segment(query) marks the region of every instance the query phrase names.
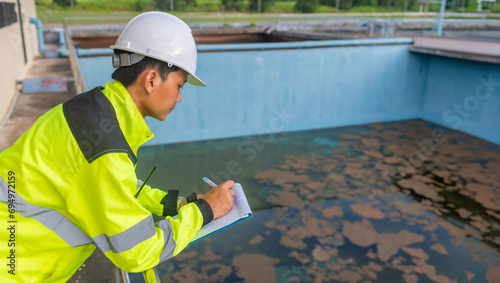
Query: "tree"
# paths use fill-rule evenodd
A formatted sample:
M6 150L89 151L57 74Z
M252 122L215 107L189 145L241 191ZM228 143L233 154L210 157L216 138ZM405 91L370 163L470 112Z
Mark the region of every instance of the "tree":
M355 1L353 0L344 0L339 2L339 9L342 10L347 10L351 9L355 5Z
M136 11L143 11L148 9L148 7L150 7L152 3L151 4L151 0L135 0L134 7Z
M53 3L59 6L64 6L69 7L71 4L71 0L53 0ZM73 0L73 4L76 5L76 0Z
M245 6L245 1L243 0L222 0L222 6L223 6L225 10L232 11L236 10L237 11L244 11L246 7Z
M193 11L197 5L196 0L184 0L185 4L182 8L183 11Z
M275 0L260 0L261 2L261 11L263 12L268 11L274 6L275 2ZM250 0L250 10L253 11L258 11L258 4L259 0Z
M310 13L314 12L317 8L319 4L318 0L297 0L296 5L295 3L294 9L298 12L306 13Z
M187 9L191 9L195 7L196 5L196 0L174 0L174 11L183 11ZM171 9L171 0L155 0L156 8L163 11L170 11Z
M334 7L336 6L336 0L319 0L319 4L322 5Z

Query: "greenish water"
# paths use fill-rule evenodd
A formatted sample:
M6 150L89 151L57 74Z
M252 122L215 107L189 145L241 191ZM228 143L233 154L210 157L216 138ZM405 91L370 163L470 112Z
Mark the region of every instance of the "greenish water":
M251 219L190 246L177 256L157 267L163 282L494 282L500 278L500 176L500 146L445 128L419 120L260 136L149 147L139 150L138 178L145 178L154 164L159 166L148 183L162 189L179 189L184 197L193 192L204 193L210 188L201 180L204 175L218 183L231 179L242 184L254 214ZM131 274L132 282L141 282L140 274Z

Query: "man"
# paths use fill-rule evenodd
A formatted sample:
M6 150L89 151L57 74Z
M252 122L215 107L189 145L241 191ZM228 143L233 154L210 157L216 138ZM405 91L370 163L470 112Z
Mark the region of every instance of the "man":
M9 148L0 153L0 217L5 226L0 231L1 282L66 282L97 246L117 266L126 272L141 272L152 268L183 250L202 226L224 215L231 209L234 194L232 181L228 181L199 198L178 201L177 192L165 192L145 186L138 192L141 182L137 180L135 173L137 149L153 136L144 120L147 115L163 121L182 99L180 89L187 82L200 86L206 85L196 76L196 47L189 27L178 18L162 12L150 12L139 15L129 22L112 48L115 52L112 63L118 68L113 74L114 82L79 95L47 112ZM152 213L162 216L166 216L165 220L154 223Z

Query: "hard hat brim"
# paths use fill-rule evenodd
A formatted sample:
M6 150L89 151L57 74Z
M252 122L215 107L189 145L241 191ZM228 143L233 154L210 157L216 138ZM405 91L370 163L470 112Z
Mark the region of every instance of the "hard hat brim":
M205 82L204 82L196 76L188 73L188 75L187 82L192 85L196 86L200 86L203 87L207 86Z

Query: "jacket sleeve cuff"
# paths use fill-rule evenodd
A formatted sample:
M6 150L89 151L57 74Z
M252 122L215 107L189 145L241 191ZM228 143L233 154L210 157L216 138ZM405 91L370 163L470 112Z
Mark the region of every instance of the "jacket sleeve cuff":
M203 222L202 226L206 225L207 224L211 221L212 221L214 216L213 213L212 209L206 200L202 199L197 199L197 200L192 203L195 203L197 205L201 212L203 216Z
M172 217L178 214L178 201L177 203L179 191L177 190L169 190L168 192L160 202L163 206L163 216L172 216Z

